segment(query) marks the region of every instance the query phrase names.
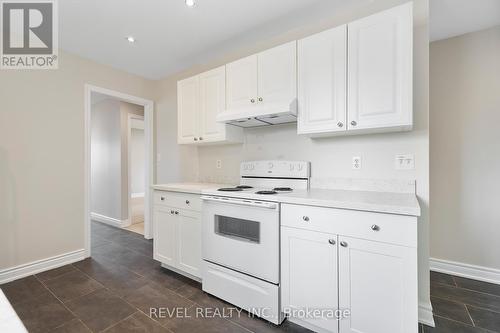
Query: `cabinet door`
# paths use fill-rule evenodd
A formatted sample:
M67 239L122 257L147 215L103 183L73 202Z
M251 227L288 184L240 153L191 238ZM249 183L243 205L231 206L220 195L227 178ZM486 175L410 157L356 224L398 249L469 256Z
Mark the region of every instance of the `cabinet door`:
M219 141L225 139L225 124L216 122L216 115L225 110L225 67L223 66L213 70L200 74L199 78L200 84L200 118L201 122L200 131L200 140L207 142Z
M226 67L226 105L229 112L247 108L256 105L257 99L257 55L253 55L225 65Z
M259 105L270 107L277 104L289 106L297 98L297 82L296 61L297 57L296 50L296 40L273 48L265 51L258 54L258 100Z
M155 259L165 264L175 267L176 259L176 224L177 216L171 213L176 209L168 207L163 207L155 206L154 211L154 218L155 232L154 243Z
M196 277L201 277L201 215L199 212L180 210L178 215L177 234L177 249L178 257L177 268Z
M343 25L339 27L325 31L298 41L298 134L307 134L337 132L342 132L346 130L346 125L347 57L346 53L347 43L347 26Z
M339 309L349 309L351 313L349 317L340 321L340 333L352 332L361 333L417 333L418 327L417 270L417 258L416 249L359 239L339 236Z
M199 77L195 76L178 82L178 102L178 144L194 143L198 141L199 133L199 87Z
M393 127L412 127L412 24L413 20L412 9L412 4L408 3L362 19L349 24L348 61L349 84L348 95L348 129L363 129Z
M309 231L292 228L281 227L281 258L282 302L285 309L295 310L314 309L330 309L335 312L338 308L337 251L337 235ZM294 318L309 325L333 332L338 332L338 321L334 318Z

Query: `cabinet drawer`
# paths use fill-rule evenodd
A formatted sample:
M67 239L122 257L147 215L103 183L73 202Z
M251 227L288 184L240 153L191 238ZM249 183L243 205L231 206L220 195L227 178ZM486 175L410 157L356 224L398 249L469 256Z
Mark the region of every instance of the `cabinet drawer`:
M192 210L197 211L201 211L201 200L200 195L184 193L175 192L159 191L155 191L154 198L154 204L157 205L165 206L182 209Z
M283 204L282 209L281 225L291 227L334 234L342 235L406 246L417 247L417 219L416 217L339 209L297 205Z

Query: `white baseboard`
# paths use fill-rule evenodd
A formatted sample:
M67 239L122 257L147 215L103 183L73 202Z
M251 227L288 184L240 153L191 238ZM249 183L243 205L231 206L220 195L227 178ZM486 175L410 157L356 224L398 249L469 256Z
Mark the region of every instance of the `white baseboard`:
M91 213L91 219L109 225L120 228L130 225L129 221L127 219L125 220L121 220L113 218L96 213Z
M429 262L430 264L430 270L433 271L449 274L482 281L496 284L500 284L500 270L486 267L439 259L434 258L430 258Z
M57 268L69 264L85 259L85 249L81 249L76 251L70 252L60 255L48 258L17 266L10 268L0 270L0 284L1 284L15 280L28 276L52 269Z
M434 324L432 305L429 300L429 302L420 302L418 308L418 317L419 323L421 323L428 326L435 327L435 322Z

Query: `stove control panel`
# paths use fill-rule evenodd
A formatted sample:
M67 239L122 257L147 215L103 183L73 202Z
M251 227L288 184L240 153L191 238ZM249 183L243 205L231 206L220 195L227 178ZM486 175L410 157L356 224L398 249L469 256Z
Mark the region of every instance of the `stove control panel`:
M269 161L252 161L242 162L240 166L240 176L253 177L275 177L298 178L310 178L310 163L305 161L293 161L271 160Z

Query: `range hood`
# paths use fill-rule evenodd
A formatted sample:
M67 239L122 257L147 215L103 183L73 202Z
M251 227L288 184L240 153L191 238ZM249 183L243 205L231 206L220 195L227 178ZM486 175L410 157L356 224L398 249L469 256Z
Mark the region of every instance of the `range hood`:
M239 109L227 110L218 114L215 121L244 128L257 127L281 124L297 122L297 101L295 98L291 104L276 103L271 105L263 105L261 106L257 105L243 109Z

